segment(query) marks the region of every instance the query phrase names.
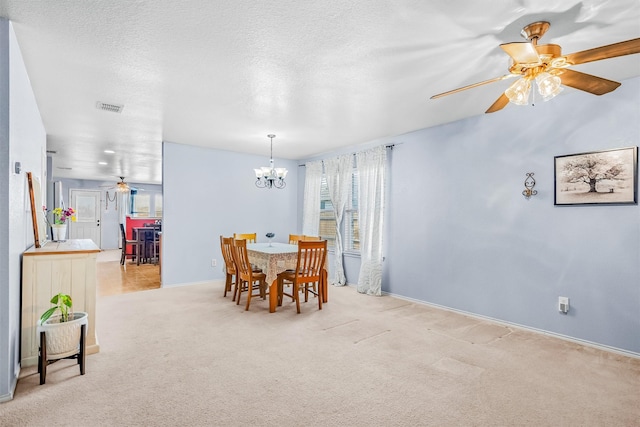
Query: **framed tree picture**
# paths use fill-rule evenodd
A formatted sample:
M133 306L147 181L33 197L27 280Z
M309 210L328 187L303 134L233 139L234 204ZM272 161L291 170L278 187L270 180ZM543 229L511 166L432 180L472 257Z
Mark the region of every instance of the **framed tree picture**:
M554 176L555 182L554 205L594 205L609 204L614 205L637 204L637 177L638 147L625 148L602 151L559 156L554 157Z

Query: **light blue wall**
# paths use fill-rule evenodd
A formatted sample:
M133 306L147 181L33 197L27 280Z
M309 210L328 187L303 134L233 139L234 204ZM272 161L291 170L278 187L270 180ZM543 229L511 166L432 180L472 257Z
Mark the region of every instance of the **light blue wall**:
M553 156L638 145L639 79L625 82L623 89L600 98L579 92L533 108L510 108L501 116L478 117L461 122L417 132L397 139L405 143L393 151L389 231L392 236L421 236L409 244L405 239L390 239L387 268L389 276L385 291L519 324L640 353L640 214L638 206L558 207L553 206ZM535 172L538 194L528 201L521 195L526 172ZM558 296L570 297L572 309L568 316L557 313ZM414 171L419 168L425 172L417 179Z
M260 189L254 186L255 176L252 169L268 163L268 157L243 154L166 142L163 146L163 174L164 196L162 287L182 284L224 279L219 235L230 236L234 233L258 233L258 241L266 241L265 233L275 232L274 241L288 242L288 235L297 229L297 162L275 159L276 166L289 168L286 188L282 190L276 189ZM217 267L211 267L211 260L217 259Z
M379 141L375 144L397 144L391 152L385 242L386 246L383 291L393 294L640 354L640 210L638 206L592 206L580 207L554 206L554 156L640 145L640 79L630 79L615 92L599 97L577 91L533 107L508 106L502 111ZM535 172L537 195L528 201L521 195L527 172ZM345 259L348 283L357 283L359 263ZM568 315L558 314L558 296L570 297L571 310Z
M12 397L19 372L20 328L21 264L22 253L34 244L34 240L26 174L27 170L40 179L41 185L46 182L45 164L46 135L12 26L6 20L0 19L0 159L0 217L6 219L0 223L0 401L7 400ZM14 173L14 162L21 162L23 171L19 175Z

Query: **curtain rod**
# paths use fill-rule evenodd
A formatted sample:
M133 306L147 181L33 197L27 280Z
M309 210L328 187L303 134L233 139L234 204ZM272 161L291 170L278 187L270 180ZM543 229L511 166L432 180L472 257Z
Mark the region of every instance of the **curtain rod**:
M396 145L400 145L404 143L401 142L399 143L394 143L386 145L384 145L385 148L393 150L393 149ZM297 166L300 167L304 167L307 165L305 164L301 164ZM357 153L352 153L353 156L356 156Z

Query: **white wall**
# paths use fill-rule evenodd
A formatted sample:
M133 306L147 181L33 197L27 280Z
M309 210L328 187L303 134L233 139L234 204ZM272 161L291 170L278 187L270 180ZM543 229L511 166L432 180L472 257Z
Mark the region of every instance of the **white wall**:
M168 286L224 279L223 265L219 239L219 235L230 236L234 233L258 233L258 241L266 241L265 233L275 232L274 241L287 242L289 233L296 233L298 208L297 162L279 159L274 159L277 166L289 169L286 189L260 189L254 186L255 178L253 168L267 164L269 159L264 157L166 142L163 145L163 189L164 193L162 286ZM217 267L211 267L211 260L217 259Z
M25 172L32 172L35 177L39 177L43 188L46 181L44 161L46 161L46 135L15 35L9 22L0 18L0 150L2 161L0 165L0 216L9 220L0 222L0 273L0 348L0 401L7 400L12 397L19 372L21 269L21 253L32 245L34 241L26 176ZM18 161L22 163L23 172L19 174L13 173L14 163Z

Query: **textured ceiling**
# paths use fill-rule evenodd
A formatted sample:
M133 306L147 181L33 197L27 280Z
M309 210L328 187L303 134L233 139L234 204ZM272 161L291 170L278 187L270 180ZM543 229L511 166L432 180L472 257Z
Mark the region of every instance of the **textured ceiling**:
M248 1L244 0L174 0L100 1L0 0L0 16L12 20L48 137L47 148L53 151L54 177L111 180L124 175L129 182L158 183L161 178L161 144L162 140L269 156L269 133L275 133L274 157L299 159L352 145L482 114L510 83L502 81L430 101L429 96L507 73L508 57L497 45L522 39L519 33L524 24L546 19L552 26L540 43L560 43L564 54L640 37L640 3L636 0L561 2L554 0L431 1L383 0ZM576 66L574 69L618 81L640 75L640 54ZM121 113L104 112L95 108L97 101L125 106ZM105 154L104 149L113 149L116 154ZM574 90L567 88L560 97Z

